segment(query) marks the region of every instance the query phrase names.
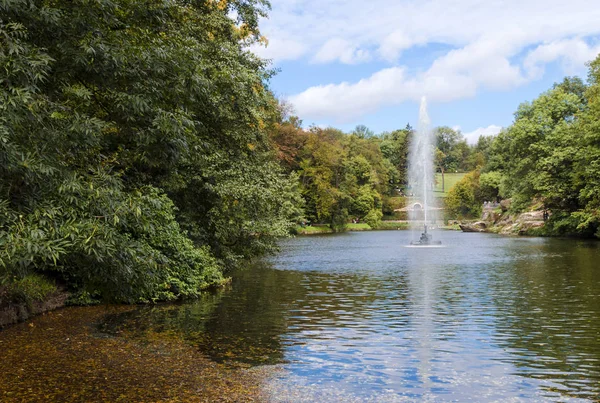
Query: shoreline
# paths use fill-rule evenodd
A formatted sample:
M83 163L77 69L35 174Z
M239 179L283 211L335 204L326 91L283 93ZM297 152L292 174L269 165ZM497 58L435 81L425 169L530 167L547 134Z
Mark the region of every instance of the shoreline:
M105 315L124 312L135 309L135 305L106 305L108 306L71 307L42 314L27 323L18 323L0 331L0 347L3 352L3 358L0 362L0 382L3 386L0 396L1 402L46 402L50 401L123 402L131 401L140 402L254 402L263 401L261 386L272 370L268 368L233 367L216 363L192 345L173 335L148 334L144 340L110 336L98 332L95 326Z
M383 221L375 228L370 227L368 224L348 224L348 226L344 232L376 231L386 231L407 230L411 230L409 223L405 221L393 221ZM315 235L334 234L333 230L326 225L320 223L320 225L301 227L299 226L294 229L294 235L305 236ZM443 230L461 230L457 225L438 226L437 228Z
M0 307L0 332L9 327L26 321L36 316L62 308L66 306L66 302L69 296L68 292L62 290L58 290L40 301L33 301L29 303L25 302L17 302L11 301Z

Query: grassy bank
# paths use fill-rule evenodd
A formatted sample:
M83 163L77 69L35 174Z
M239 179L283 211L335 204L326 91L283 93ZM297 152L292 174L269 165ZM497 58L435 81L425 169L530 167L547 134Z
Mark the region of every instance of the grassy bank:
M379 225L375 228L378 230L403 230L408 229L410 228L409 223L405 222L393 221L381 221Z
M333 233L333 231L327 226L296 226L294 230L295 233L299 235L311 235L322 234Z
M374 228L365 223L351 223L347 224L346 229L348 231L360 231L383 230L402 230L409 229L409 225L407 222L393 221L382 221ZM327 225L317 225L315 226L297 226L294 232L298 235L307 235L328 234L334 232Z
M349 231L367 231L372 230L372 227L365 223L351 223L347 225L346 229Z
M454 230L459 231L461 230L459 225L458 224L454 224L452 225L448 225L440 226L439 229L446 230Z
M30 306L33 302L39 302L43 301L49 296L58 290L55 284L41 275L33 274L20 279L16 278L5 278L0 284L0 308L13 304L18 304L23 303Z
M12 277L3 279L0 286L0 328L27 320L33 316L56 309L65 305L68 293L56 286L52 280L40 275L32 274L20 279Z

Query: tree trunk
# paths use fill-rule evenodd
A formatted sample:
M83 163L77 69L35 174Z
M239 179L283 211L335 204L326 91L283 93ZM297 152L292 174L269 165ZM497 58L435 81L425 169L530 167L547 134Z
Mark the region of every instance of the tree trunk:
M442 179L442 192L445 192L445 186L444 171L443 167L440 167L441 171Z

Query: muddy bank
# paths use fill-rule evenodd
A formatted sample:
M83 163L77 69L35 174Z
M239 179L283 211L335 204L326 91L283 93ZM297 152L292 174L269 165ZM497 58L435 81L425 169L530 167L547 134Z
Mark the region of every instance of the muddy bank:
M130 306L112 306L108 307L85 307L71 308L45 313L28 322L15 325L0 331L0 349L2 356L0 363L0 401L7 402L250 402L262 401L259 387L267 369L252 369L227 367L211 361L196 348L187 344L174 334L170 336L164 334L142 341L110 336L96 332L95 324L106 314L122 312L135 308Z
M58 291L50 295L43 301L34 301L28 304L24 302L20 303L10 302L6 301L7 297L3 297L4 290L0 290L0 329L1 329L9 325L25 321L39 314L57 309L65 306L69 294L64 291Z

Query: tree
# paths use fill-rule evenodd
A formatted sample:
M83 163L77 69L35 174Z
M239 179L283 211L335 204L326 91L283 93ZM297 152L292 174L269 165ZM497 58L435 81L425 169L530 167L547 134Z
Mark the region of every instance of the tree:
M600 236L600 218L598 198L600 170L597 163L600 159L599 132L600 109L598 105L599 81L599 59L591 62L587 85L577 78L568 77L530 103L523 103L515 114L515 122L495 138L488 149L488 160L483 171L494 175L493 186L505 197L513 197L512 209L519 211L526 209L535 201L543 203L543 207L552 213L544 231L549 235L576 234L582 236Z
M409 146L413 133L412 128L407 124L407 128L383 134L380 148L384 157L389 160L396 170L398 177L397 183L393 185L402 185L406 184L407 180L408 164Z
M18 1L1 3L0 86L0 244L0 275L24 275L33 271L53 273L75 289L101 293L103 297L123 301L166 299L194 295L202 288L223 282L222 269L243 258L274 249L274 237L286 234L299 213L297 183L273 163L273 152L265 128L278 117L275 103L265 84L272 74L265 62L244 49L259 38L258 19L266 14L268 4L262 0L215 2L102 0L91 2L55 1Z
M375 135L374 132L364 125L357 125L352 133L353 134L362 139L366 139L371 138Z
M464 218L474 218L481 215L481 202L479 197L479 183L480 175L479 171L473 171L466 175L450 189L445 200L446 214L448 217L461 219Z
M438 148L436 148L434 158L436 167L440 170L442 179L442 192L446 191L445 190L445 179L444 175L445 171L445 166L444 162L446 158L446 155Z
M492 171L493 172L482 173L479 178L479 195L480 201L499 201L501 191L502 181L502 174L498 172Z
M469 156L471 150L464 139L461 133L445 126L435 128L436 145L441 154L436 155L436 158L441 157L437 164L440 170L451 171L464 170L465 168L464 164Z
M577 144L570 139L569 128L573 119L581 107L580 98L574 94L566 93L562 88L558 87L543 94L531 103L522 104L516 112L514 124L508 128L506 134L508 145L506 151L509 156L505 170L505 184L508 194L513 197L515 208L522 208L535 198L557 196L554 202L570 204L577 202L572 196L572 192L555 192L565 184L572 183L569 179L560 175L570 175L571 170L565 169L574 163L570 156L575 156ZM497 138L498 142L504 140L505 136ZM571 147L571 152L565 152Z

